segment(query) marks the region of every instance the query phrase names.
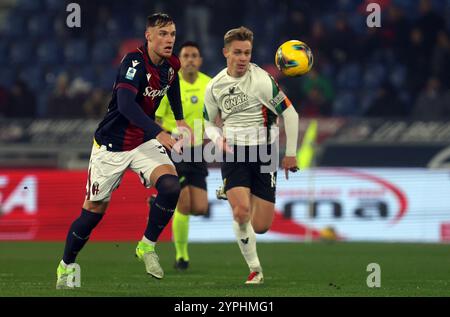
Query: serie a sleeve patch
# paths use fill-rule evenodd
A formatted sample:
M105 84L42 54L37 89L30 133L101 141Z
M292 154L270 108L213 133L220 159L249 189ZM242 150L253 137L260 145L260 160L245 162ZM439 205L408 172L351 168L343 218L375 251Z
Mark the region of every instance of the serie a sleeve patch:
M129 67L125 76L126 79L133 80L135 76L136 73L136 69L132 67Z

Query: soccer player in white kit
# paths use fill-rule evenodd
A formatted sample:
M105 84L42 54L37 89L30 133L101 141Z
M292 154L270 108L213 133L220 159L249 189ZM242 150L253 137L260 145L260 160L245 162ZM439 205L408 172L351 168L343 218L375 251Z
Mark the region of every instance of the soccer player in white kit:
M223 52L228 66L212 79L206 88L204 113L206 134L226 156L222 166L222 177L224 181L224 189L233 212L233 227L241 252L251 271L245 284L260 284L264 282L263 271L257 253L255 232L261 234L270 229L274 215L276 179L276 166L271 167L258 155L256 160L252 161L250 151L261 153L260 148L264 146L268 154L274 153L273 136L269 130L276 126L277 116L283 116L286 135L286 152L282 162L282 167L285 171L286 179L289 171L297 171L296 158L299 120L298 115L292 104L269 74L255 64L250 63L253 43L253 32L246 27L229 30L225 35ZM224 125L223 133L215 124L215 120L219 113ZM246 153L246 161L240 162L237 153ZM234 158L231 162L227 157Z

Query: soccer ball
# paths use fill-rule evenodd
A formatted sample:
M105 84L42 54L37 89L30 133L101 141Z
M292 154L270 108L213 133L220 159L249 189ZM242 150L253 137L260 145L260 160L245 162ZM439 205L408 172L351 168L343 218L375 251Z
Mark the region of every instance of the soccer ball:
M311 68L313 64L313 57L312 53L310 49L305 43L298 40L291 40L282 44L277 50L275 56L275 63L278 69L285 75L290 77L294 77L306 74Z

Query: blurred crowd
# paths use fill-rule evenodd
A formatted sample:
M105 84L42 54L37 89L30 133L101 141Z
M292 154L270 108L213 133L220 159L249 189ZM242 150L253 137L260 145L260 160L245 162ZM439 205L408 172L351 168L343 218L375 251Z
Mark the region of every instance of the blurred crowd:
M53 0L5 0L0 6L0 117L89 118L100 119L105 113L120 60L124 53L142 43L146 15L159 11L171 13L177 24L177 44L187 40L196 40L201 45L204 59L203 71L213 77L225 64L221 51L224 31L244 24L255 32L253 61L263 67L277 79L302 116L393 117L420 119L450 119L450 0L371 0L305 1L239 0L221 1L205 0L125 1L87 0L76 1L82 9L82 28L69 29L65 24L67 1ZM287 78L280 75L273 64L275 49L288 39L300 39L310 46L314 55L314 66L308 75L297 78ZM368 27L366 6L371 2L378 2L381 8L381 27Z
M290 15L294 30L306 30L304 39L312 48L315 54L315 67L308 76L297 80L285 79L281 80L289 94L300 104L299 110L309 116L352 116L375 117L396 117L420 119L450 119L450 57L449 18L450 2L425 0L409 2L409 6L405 6L401 1L379 1L382 9L382 22L380 28L359 28L366 16L365 8L370 1L365 2L354 8L361 16L338 13L330 24L321 20L310 20L299 11Z

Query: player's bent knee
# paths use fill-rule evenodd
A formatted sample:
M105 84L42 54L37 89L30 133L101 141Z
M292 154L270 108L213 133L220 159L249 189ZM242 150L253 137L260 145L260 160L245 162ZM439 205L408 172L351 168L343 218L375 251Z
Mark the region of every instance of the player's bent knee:
M252 222L252 226L256 234L263 234L270 230L270 228L272 224L272 222L270 221L259 219L255 219L255 217L253 217Z
M240 224L247 223L250 217L250 209L248 206L242 205L236 205L238 206L234 206L233 211L234 219Z
M201 207L193 207L191 211L192 214L195 215L203 215L207 214L208 210L208 207L207 206L203 207L203 206Z
M177 206L177 211L181 213L187 215L191 212L191 207L189 203L187 202L183 202L179 200Z
M263 234L267 232L267 230L268 232L270 228L268 227L254 227L254 230L256 234Z
M161 176L160 176L156 182L155 187L158 191L158 195L164 196L166 200L169 200L176 203L178 200L180 193L181 190L179 182L178 176L173 175L169 174L165 174Z
M84 204L83 205L83 209L87 210L94 213L103 214L105 213L109 203L109 201L93 201L85 200Z
M195 201L193 197L192 200L192 206L191 213L194 215L204 215L208 213L208 204L207 199L203 199Z

